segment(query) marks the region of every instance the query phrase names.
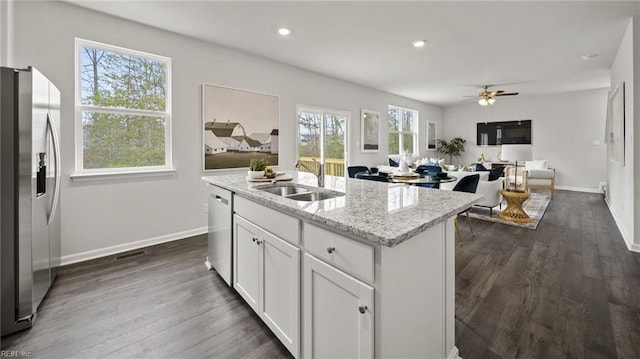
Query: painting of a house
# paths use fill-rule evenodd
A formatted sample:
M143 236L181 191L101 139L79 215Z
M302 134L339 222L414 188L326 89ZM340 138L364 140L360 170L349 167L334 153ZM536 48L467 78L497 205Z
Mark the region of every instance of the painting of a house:
M228 146L210 131L205 131L205 154L211 154L223 152L226 152Z
M204 84L203 89L203 170L211 170L248 167L251 158L263 158L271 165L278 165L279 98L276 96Z

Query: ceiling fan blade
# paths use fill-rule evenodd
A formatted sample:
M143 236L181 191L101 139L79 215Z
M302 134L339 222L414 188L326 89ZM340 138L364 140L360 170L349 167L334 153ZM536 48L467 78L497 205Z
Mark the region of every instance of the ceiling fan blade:
M494 95L496 96L510 96L517 95L520 93L516 92L510 93L503 93L505 92Z

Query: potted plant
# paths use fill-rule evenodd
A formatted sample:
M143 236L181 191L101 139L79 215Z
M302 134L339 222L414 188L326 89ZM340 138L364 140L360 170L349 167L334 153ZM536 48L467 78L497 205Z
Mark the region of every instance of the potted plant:
M466 140L460 137L456 137L448 141L441 139L437 139L437 151L444 155L449 155L450 160L449 164L453 164L452 157L458 157L465 151L464 147Z
M252 158L250 161L248 174L249 178L254 179L261 178L265 175L264 171L267 166L267 161L264 159L260 159Z

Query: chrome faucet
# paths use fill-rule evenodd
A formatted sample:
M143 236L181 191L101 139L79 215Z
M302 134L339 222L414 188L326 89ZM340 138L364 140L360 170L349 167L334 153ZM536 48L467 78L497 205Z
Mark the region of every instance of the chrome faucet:
M319 163L318 166L318 171L317 173L312 169L308 167L303 163L299 161L297 161L295 165L295 168L303 167L304 168L311 173L316 175L317 177L317 182L318 187L324 187L325 166L323 163ZM315 159L314 162L316 162Z

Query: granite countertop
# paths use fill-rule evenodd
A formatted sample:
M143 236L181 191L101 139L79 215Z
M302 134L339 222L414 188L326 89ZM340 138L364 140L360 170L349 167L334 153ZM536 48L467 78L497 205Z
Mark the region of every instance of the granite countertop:
M343 196L315 202L296 201L253 188L269 183L247 182L245 175L202 176L203 181L229 190L239 196L309 221L319 223L364 239L387 246L392 247L464 210L482 199L482 195L426 188L403 184L379 182L331 176L325 176L325 188L320 190L336 191L347 193ZM293 178L293 182L308 186L317 187L317 180L314 175L302 172L287 171Z

